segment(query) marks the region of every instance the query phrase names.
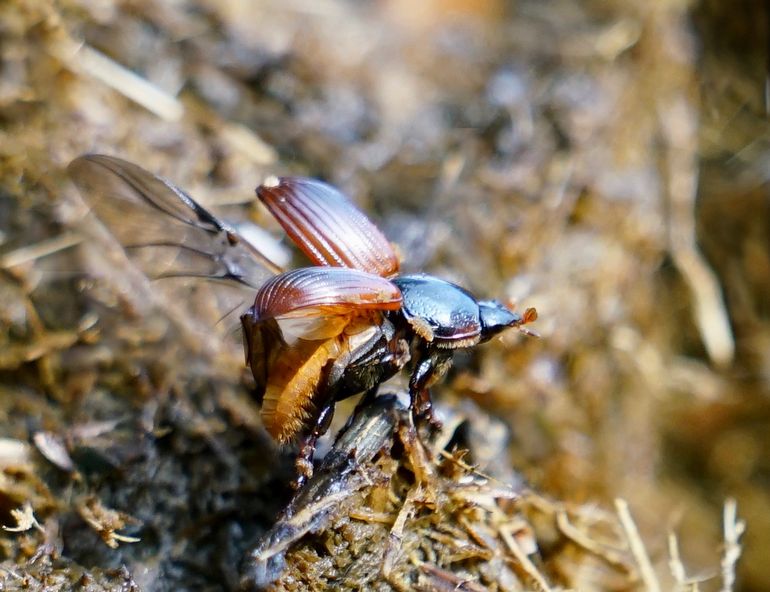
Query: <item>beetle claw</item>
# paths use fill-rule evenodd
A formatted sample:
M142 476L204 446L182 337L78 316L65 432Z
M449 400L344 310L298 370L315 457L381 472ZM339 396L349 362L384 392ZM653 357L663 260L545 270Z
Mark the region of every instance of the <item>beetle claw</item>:
M314 470L312 460L303 454L297 457L295 464L297 475L291 484L292 488L296 491L300 489L304 485L306 481L312 477Z
M443 429L443 424L436 416L431 409L425 418L426 423L432 435L433 435L439 432Z

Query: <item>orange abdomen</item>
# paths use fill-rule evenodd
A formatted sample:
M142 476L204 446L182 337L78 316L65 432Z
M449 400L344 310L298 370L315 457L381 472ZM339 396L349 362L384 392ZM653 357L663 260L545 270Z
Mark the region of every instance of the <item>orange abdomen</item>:
M300 340L290 346L282 343L273 358L273 362L267 370L267 377L261 412L264 426L275 440L283 444L292 440L302 429L315 412L315 399L325 366L339 355L339 339L335 338L309 341Z

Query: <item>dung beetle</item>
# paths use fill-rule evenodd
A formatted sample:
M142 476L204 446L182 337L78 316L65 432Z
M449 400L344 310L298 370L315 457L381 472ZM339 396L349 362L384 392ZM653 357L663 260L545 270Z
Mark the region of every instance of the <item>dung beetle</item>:
M367 400L375 396L378 386L408 365L410 369L409 390L414 420L432 419L429 388L447 372L455 350L472 347L513 326L528 334L524 325L536 319L535 309L527 309L522 316L494 300L478 301L462 287L427 274L398 275L400 263L393 247L376 226L337 189L319 180L297 177L270 177L256 189L257 196L315 266L283 271L229 225L214 216L175 185L127 161L110 156L89 154L77 158L67 167L71 177L95 213L149 277L197 277L222 280L256 292L253 305L241 316L246 360L254 376L264 427L280 445L299 440L297 486L312 474L312 460L317 439L328 430L336 401L364 392Z

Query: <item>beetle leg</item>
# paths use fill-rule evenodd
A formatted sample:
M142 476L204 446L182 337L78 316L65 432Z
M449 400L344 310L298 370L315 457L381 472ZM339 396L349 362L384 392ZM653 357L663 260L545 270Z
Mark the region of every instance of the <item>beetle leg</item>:
M318 392L322 399L318 403L320 410L309 432L302 438L295 463L297 471L297 477L291 485L298 490L313 474L313 459L318 439L329 429L333 415L334 405L339 398L339 392L348 366L365 352L372 347L369 341L377 341L373 338L361 346L340 357L327 366L323 383ZM376 395L376 386L374 390Z
M337 359L335 365L328 374L327 387L332 390L334 399L339 401L362 392L367 392L399 372L409 360L409 345L404 339L393 339L392 328L386 320L385 324L372 333L368 339L358 344L345 355Z
M297 471L297 476L291 486L297 491L313 474L313 459L318 439L321 436L328 430L333 417L334 407L334 402L330 401L322 407L310 431L302 438L295 464Z
M434 416L429 388L447 372L451 364L452 358L452 351L422 348L417 355L417 362L410 378L409 385L412 413L416 425L421 420L426 420L433 428L440 428L441 424Z
M382 379L390 377L403 367L409 357L408 346L400 341L394 344L389 343L390 334L385 332L381 327L366 340L328 364L323 371L324 378L317 391L316 408L320 410L309 432L302 438L296 464L298 475L293 485L298 489L313 473L312 460L318 438L327 431L331 422L335 402L364 390L365 394L350 419L372 402ZM382 353L382 348L388 351L387 356ZM367 374L368 367L372 370L371 375ZM351 423L349 419L342 431ZM377 345L384 340L382 346Z

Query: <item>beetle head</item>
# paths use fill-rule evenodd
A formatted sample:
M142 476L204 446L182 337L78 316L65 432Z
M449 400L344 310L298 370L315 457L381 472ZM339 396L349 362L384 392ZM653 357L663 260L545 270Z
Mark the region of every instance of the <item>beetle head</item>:
M538 336L536 333L523 326L537 319L537 311L533 308L526 309L523 315L510 309L501 303L495 300L479 301L480 320L482 325L481 336L481 342L487 341L509 327L515 327L525 334L532 336Z

